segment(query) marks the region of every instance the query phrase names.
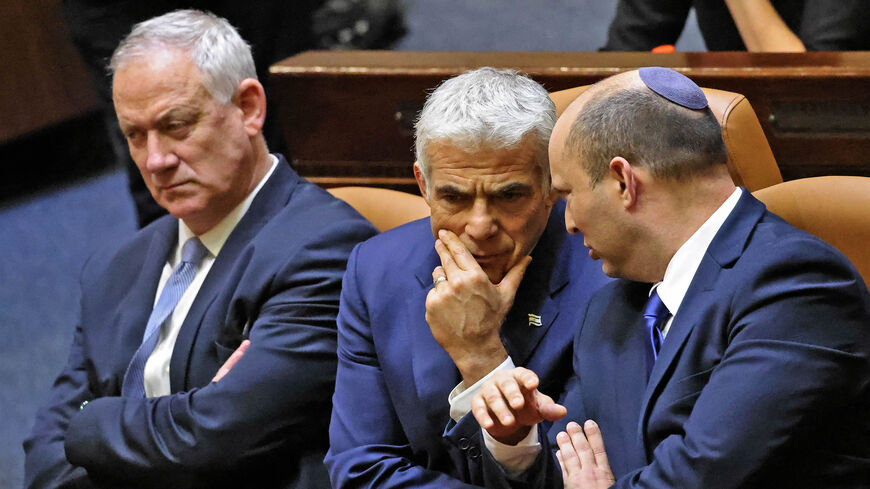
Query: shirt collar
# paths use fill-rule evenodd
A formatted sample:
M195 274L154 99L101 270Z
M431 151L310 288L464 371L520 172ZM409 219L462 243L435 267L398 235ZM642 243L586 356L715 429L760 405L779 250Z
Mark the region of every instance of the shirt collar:
M657 288L659 296L673 316L675 316L700 264L710 244L719 230L735 207L742 193L742 189L738 186L724 203L716 210L676 252L669 262L662 282L657 283L651 288L650 293Z
M258 193L273 173L278 163L277 157L270 154L271 166L269 170L249 195L223 218L220 222L211 229L198 237L212 256L216 257L234 229L247 212ZM176 251L174 263L178 262L183 244L190 238L196 236L183 221L179 219L179 239Z

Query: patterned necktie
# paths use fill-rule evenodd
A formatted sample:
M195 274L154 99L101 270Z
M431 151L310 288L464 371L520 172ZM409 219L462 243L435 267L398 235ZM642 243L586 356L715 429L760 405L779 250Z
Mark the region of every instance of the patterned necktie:
M197 237L187 239L183 246L181 262L175 267L166 283L156 304L153 309L146 326L142 342L130 362L125 373L122 386L122 396L134 398L145 398L144 373L145 366L158 341L160 328L175 308L185 291L193 280L200 262L209 252Z
M662 330L670 316L670 312L660 298L656 289L650 296L644 310L644 318L647 329L647 334L649 341L647 350L648 354L648 374L650 373L659 353L663 339Z

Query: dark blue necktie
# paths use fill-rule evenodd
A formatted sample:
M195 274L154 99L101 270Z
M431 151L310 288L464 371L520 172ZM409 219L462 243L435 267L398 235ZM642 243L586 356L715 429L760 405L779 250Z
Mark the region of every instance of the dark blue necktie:
M130 362L125 373L122 385L122 397L145 398L144 371L146 363L158 342L160 328L175 308L194 277L199 264L209 252L196 237L187 240L183 246L181 262L175 267L164 287L147 323L142 342Z
M648 360L647 364L648 368L648 374L652 370L652 366L655 362L659 353L663 339L662 330L670 316L670 312L660 298L656 288L650 296L644 310L644 318L647 330L648 344Z

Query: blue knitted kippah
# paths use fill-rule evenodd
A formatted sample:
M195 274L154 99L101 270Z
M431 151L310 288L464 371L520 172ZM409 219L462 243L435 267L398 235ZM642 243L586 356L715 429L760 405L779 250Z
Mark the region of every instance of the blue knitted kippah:
M669 68L657 67L645 67L638 70L640 78L646 86L669 101L690 109L702 109L708 106L708 102L704 93L692 80L680 73Z

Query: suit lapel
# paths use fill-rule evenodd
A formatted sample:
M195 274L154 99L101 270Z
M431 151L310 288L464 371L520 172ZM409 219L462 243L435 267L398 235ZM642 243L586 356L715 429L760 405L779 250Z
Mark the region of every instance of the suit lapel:
M648 296L650 284L636 282L622 281L612 294L597 296L596 301L608 301L591 305L598 311L583 325L579 336L575 339L574 366L575 375L579 376L582 393L574 402L582 402L583 417L599 420L605 435L623 450L618 457L613 457L613 462L629 468L627 460L637 460L640 439L636 430L647 383L647 359L645 353L648 343L648 339L642 317L642 312ZM562 428L569 420L584 422L569 411L569 416L561 424Z
M278 164L273 173L255 198L248 210L225 242L195 298L178 334L170 363L170 387L173 392L188 390L187 380L191 363L193 359L193 349L204 318L209 308L220 294L227 292L227 288L233 285L226 283L244 249L270 219L285 206L300 179L283 158L279 158ZM211 324L208 328L214 328L215 337L222 324Z
M722 270L733 266L742 253L755 226L765 211L765 207L743 188L743 193L737 204L710 244L699 266L669 330L651 374L644 396L640 426L641 432L645 436L648 419L656 398L666 384L683 348L695 327L704 327L696 323L703 310L709 307L710 302L716 300L714 292L717 279Z
M632 283L625 296L621 298L624 304L616 315L614 328L604 328L606 334L614 333L606 340L619 359L611 373L613 377L615 405L620 406L619 413L624 418L619 425L633 427L639 418L638 414L642 412L642 403L646 397L643 393L648 385L647 375L648 371L646 349L649 343L646 326L642 316L644 307L647 301L650 284L642 283ZM613 310L618 308L607 308Z
M558 305L554 299L555 295L570 282L569 266L556 267L555 263L557 259L563 259L562 263L568 264L570 257L557 257L556 252L559 248L556 240L565 240L565 233L553 233L550 225L540 239L532 254L533 260L520 285L513 306L501 328L501 337L507 351L516 366L526 365L537 346L555 320L559 313ZM561 220L550 219L561 227ZM571 247L562 246L563 253Z
M434 249L434 237L430 250L420 263L415 272L419 288L410 294L403 310L407 312L406 322L418 326L406 328L406 332L412 336L410 340L412 347L409 352L414 381L421 406L425 410L430 426L444 426L450 418L444 407L447 401L447 395L462 379L451 358L435 339L425 319L425 298L432 286L432 270L441 263Z
M135 276L135 281L130 287L130 292L117 308L117 315L111 323L113 330L112 335L119 338L120 346L115 356L117 364L113 371L118 373L118 393L129 362L142 342L145 329L154 304L157 287L165 264L177 241L178 224L176 219L166 218L154 223L155 229L147 245L143 260L137 263L140 268L130 271L130 275L123 274L122 276Z

